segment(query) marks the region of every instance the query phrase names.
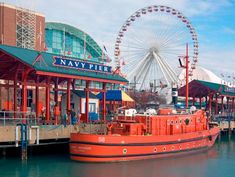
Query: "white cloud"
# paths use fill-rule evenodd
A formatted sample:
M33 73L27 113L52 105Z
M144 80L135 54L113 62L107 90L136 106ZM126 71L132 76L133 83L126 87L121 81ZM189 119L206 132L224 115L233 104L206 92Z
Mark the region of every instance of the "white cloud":
M169 0L119 0L108 0L104 1L98 0L57 0L2 0L5 2L20 5L24 7L32 8L46 15L46 21L56 21L70 24L83 30L93 37L101 46L104 44L108 50L109 54L113 56L114 45L117 34L120 28L128 17L138 9L151 5L165 5L177 9L190 19L197 30L197 27L192 19L196 17L204 18L208 18L208 16L212 16L221 9L231 6L232 1L226 0L219 0L215 2L214 0L199 0L195 1L189 0L179 0L175 1ZM232 71L235 64L231 65L231 61L235 61L235 57L233 53L229 51L221 51L218 49L213 49L209 48L207 50L202 48L202 55L199 57L202 58L201 65L213 68L223 69L220 65L223 57L223 63L227 63L227 67ZM225 33L235 34L235 30L227 27L223 29ZM197 25L203 25L202 23ZM204 34L200 35L204 37ZM226 58L232 58L229 60Z
M235 75L235 69L234 71L235 61L235 54L234 52L235 48L234 47L226 50L210 49L202 51L200 56L199 61L200 66L202 66L213 71L214 72L218 75L222 74L221 73L229 75Z
M235 35L235 29L234 29L227 27L223 27L223 29L224 33L229 34Z

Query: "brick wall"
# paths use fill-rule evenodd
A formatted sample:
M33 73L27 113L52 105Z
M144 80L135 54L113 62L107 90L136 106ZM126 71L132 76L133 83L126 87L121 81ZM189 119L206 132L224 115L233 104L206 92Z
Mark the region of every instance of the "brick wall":
M3 44L12 46L16 46L16 11L17 7L16 7L2 3L0 3L0 44ZM42 50L44 49L45 33L45 18L43 15L36 13L36 21L35 40L35 50Z

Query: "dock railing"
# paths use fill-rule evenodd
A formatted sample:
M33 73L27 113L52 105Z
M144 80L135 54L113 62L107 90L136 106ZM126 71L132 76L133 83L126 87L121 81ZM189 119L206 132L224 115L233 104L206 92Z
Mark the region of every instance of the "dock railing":
M36 125L40 124L41 119L37 118L35 112L31 112L27 111L28 112L18 111L0 111L0 126L15 126L20 123L26 123L30 125Z
M218 122L223 121L231 121L235 120L235 112L223 112L225 113L217 114L212 116L212 118L213 116L212 121Z

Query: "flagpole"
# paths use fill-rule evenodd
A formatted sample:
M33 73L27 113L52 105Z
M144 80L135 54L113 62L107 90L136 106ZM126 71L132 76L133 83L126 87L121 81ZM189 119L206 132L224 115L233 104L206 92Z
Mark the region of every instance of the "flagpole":
M64 53L64 57L65 55L65 29L64 27L63 36L63 48L64 52L63 50Z
M86 36L84 32L84 60L86 60Z
M188 42L186 45L186 56L185 57L186 63L185 67L186 65L186 110L188 108L188 104L189 90L189 86L188 81L189 83L188 79L189 81L188 76L188 63L189 65L188 61L189 63L188 57L189 59L188 54Z

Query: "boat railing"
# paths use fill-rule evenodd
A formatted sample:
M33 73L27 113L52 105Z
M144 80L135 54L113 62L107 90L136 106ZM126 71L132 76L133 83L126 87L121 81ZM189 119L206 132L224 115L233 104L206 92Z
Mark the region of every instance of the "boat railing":
M107 134L107 123L102 121L96 121L96 122L80 123L79 125L79 129L81 133L97 134L99 134L103 135Z

